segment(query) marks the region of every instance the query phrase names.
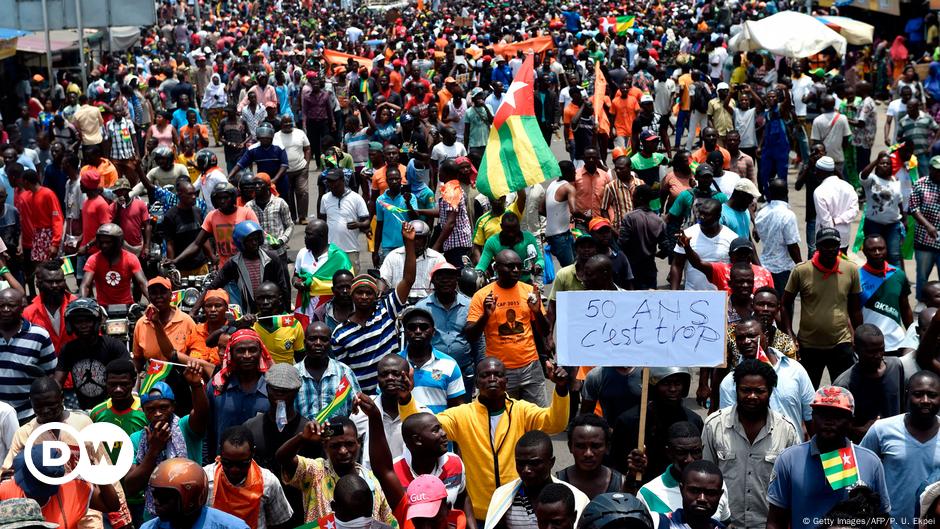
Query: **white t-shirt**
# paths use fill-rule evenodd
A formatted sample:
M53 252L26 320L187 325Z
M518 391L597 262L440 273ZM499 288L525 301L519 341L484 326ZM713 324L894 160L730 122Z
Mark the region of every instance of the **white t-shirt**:
M807 115L807 104L802 101L803 96L811 91L814 83L811 78L803 74L800 78L792 80L791 96L794 107L794 110L797 116L804 117Z
M696 224L684 230L685 235L690 238L691 246L700 257L702 261L728 263L729 259L730 244L737 236L736 232L725 226L721 226L720 232L714 237L710 238L704 235L701 231L700 225ZM685 290L702 290L713 291L718 289L700 272L687 261L685 267ZM677 244L674 250L676 254L685 254L684 248Z
M197 192L207 205L207 213L216 209L212 204L211 197L212 192L219 183L228 183L227 175L220 169L217 168L206 175L205 180L201 177L197 179L194 185Z
M326 193L321 197L320 210L325 215L329 231L328 240L344 251L358 251L360 247L359 242L359 229L351 230L347 228L347 223L369 217L368 209L364 200L359 194L347 189L344 195L340 198L336 197L332 192Z
M895 123L891 135L891 144L896 143L898 127L900 118L906 114L906 103L899 98L890 102L886 110L886 116L892 116Z
M346 29L346 37L349 42L354 44L358 42L364 32L360 28L353 26L351 26Z
M714 178L715 185L717 185L720 191L729 197L730 197L734 190L734 188L741 179L741 177L736 173L729 171L724 171L721 176L718 176Z
M306 167L306 161L303 150L311 145L304 131L297 128L293 128L290 134L286 134L279 130L274 136L273 144L285 150L288 158L288 171L300 171Z
M728 54L726 49L719 46L712 51L709 55L709 76L714 79L721 79L724 61Z
M865 212L866 220L884 224L892 224L900 220L902 205L905 201L902 194L901 182L897 179L886 180L872 173L866 179L860 180L866 194Z
M813 121L811 135L811 140L816 141L820 141L825 145L827 155L831 157L836 163L844 162L843 139L851 135L851 130L847 118L843 115L831 112L818 115Z
M755 126L755 108L744 110L734 107L734 123L735 129L739 132L741 140L739 148L746 148L757 147L757 142Z
M435 145L431 153L431 159L440 163L449 159L455 159L462 156L466 156L467 152L465 147L461 142L457 141L453 145L449 146L442 143Z

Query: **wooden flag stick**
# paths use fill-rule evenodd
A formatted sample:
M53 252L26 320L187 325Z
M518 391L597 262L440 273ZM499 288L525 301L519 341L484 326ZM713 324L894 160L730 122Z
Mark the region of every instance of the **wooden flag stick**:
M650 372L648 367L644 367L642 373L641 398L640 406L639 425L638 441L637 445L638 449L645 453L645 433L647 417L648 399L648 391ZM642 480L642 473L637 471L635 478L638 483Z
M293 317L293 314L278 314L280 315L261 316L257 317L258 320L267 319L274 319L282 317L289 316Z

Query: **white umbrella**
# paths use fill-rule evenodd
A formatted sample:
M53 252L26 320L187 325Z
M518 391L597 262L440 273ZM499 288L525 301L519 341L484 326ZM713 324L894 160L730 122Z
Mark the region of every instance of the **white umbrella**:
M832 29L846 38L848 43L852 45L865 45L872 44L873 40L873 36L874 26L847 17L837 16L817 16L816 18Z
M840 56L844 56L847 48L847 39L812 16L792 11L784 11L758 21L748 21L744 23L742 31L730 40L729 45L732 49L739 51L750 51L767 50L775 55L794 58L803 58L816 54L830 46L834 48Z

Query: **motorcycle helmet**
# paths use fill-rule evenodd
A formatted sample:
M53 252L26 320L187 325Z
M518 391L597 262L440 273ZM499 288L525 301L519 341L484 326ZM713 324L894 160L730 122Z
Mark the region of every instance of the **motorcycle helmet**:
M161 145L154 149L153 154L153 159L159 164L161 160L173 160L173 152L169 147Z
M180 508L184 514L191 514L202 509L206 504L208 496L208 480L204 470L196 462L183 458L170 458L161 463L150 477L149 484L153 489L169 489L175 491L180 496Z
M69 334L74 334L71 323L72 318L79 316L87 316L96 319L101 319L103 315L101 308L95 299L91 298L77 298L68 304L65 311L65 316L66 332Z
M123 232L122 228L118 225L113 223L105 223L100 226L96 232L96 235L107 236L118 238L123 238Z
M261 124L263 125L258 126L256 130L256 136L258 139L265 138L273 138L275 131L270 125L266 124Z
M486 281L482 272L472 267L465 266L461 269L458 281L458 288L461 292L469 297L472 297L476 291L486 285Z
M653 521L647 509L642 502L632 495L623 493L605 493L594 498L582 511L578 524L578 529L602 529L615 522L619 522L617 528L644 529L652 529Z
M427 223L422 220L413 220L415 221L410 221L410 225L414 228L416 237L426 237L430 235L431 230Z
M209 149L202 149L197 152L195 159L195 166L200 172L204 172L218 165L218 159L216 154Z
M263 231L260 225L254 221L248 220L237 223L233 231L233 241L238 250L242 252L244 240L249 236L255 233Z

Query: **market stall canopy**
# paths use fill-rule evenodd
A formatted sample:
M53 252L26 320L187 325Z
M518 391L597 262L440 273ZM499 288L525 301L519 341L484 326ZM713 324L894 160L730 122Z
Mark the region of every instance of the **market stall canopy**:
M816 16L815 18L847 39L848 44L855 45L868 45L873 43L873 36L874 26L847 17L837 16Z
M109 34L109 46L112 51L122 51L130 48L139 42L140 38L140 29L135 26L117 26L108 28Z
M761 20L745 22L741 31L730 40L729 48L739 51L755 51L765 49L776 55L793 58L802 58L811 56L831 46L835 49L840 56L844 56L847 48L847 39L812 16L792 11L784 11Z
M78 46L78 30L55 30L50 32L50 44L52 53L69 50L77 50ZM17 51L22 52L42 54L46 53L45 37L43 32L35 32L23 37L19 38L17 46ZM95 29L85 29L86 45L96 38L100 39L100 32Z
M10 28L0 28L0 60L14 56L16 53L18 40L19 38L29 34L29 32Z

